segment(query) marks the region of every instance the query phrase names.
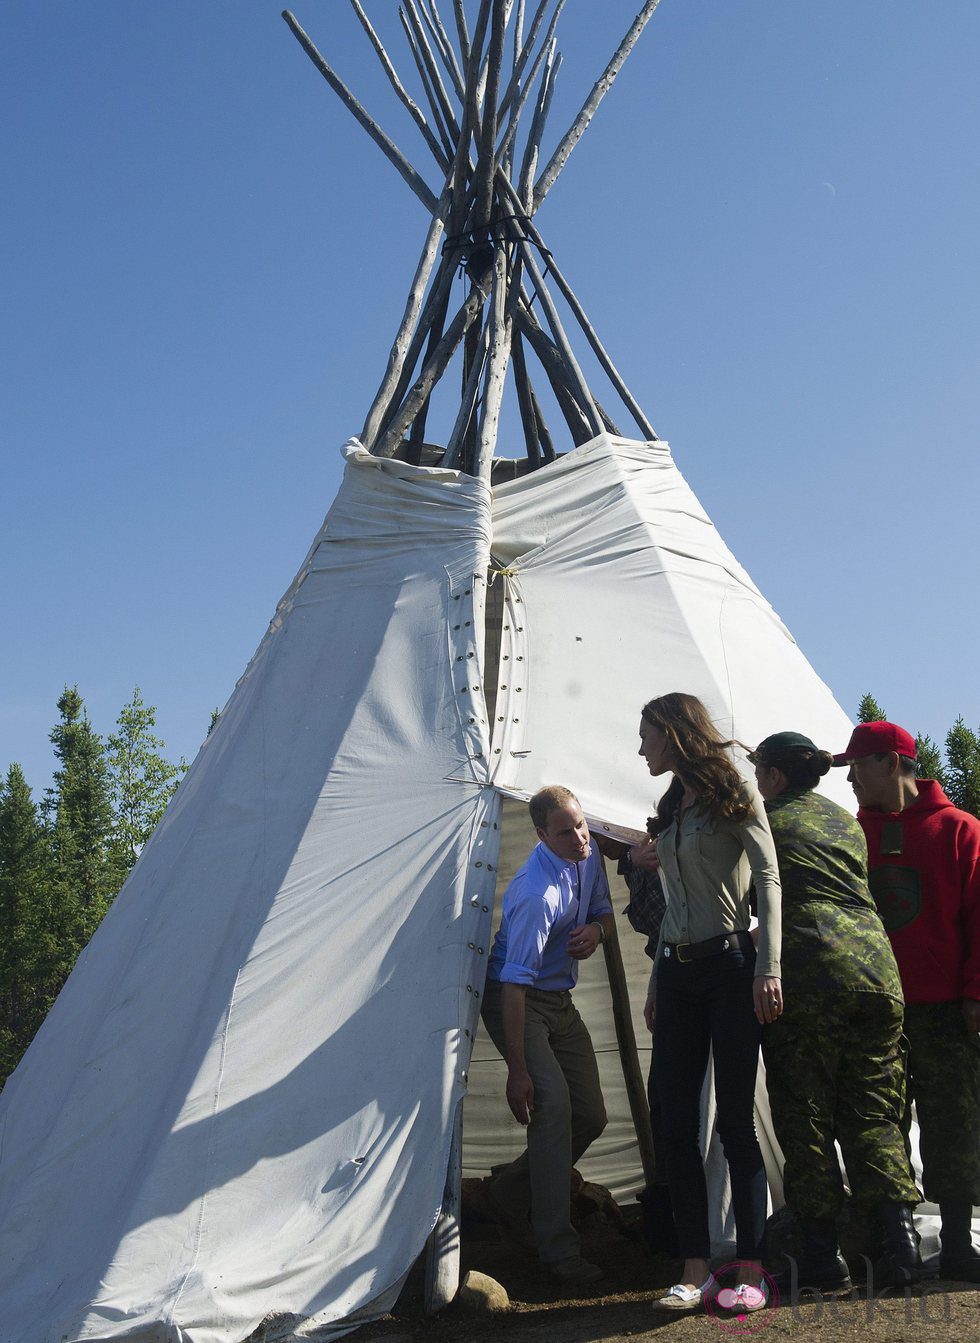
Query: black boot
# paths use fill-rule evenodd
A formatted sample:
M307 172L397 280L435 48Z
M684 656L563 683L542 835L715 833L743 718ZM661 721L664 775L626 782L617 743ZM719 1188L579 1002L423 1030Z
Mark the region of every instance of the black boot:
M878 1288L889 1286L903 1287L921 1280L925 1276L919 1250L918 1236L914 1228L911 1207L904 1203L883 1203L878 1205L877 1212L881 1235L881 1247L879 1256L873 1268L874 1286Z
M941 1219L941 1233L940 1276L945 1279L962 1282L980 1283L980 1253L973 1245L971 1225L973 1210L969 1201L955 1201L941 1200L939 1204Z
M798 1218L801 1240L800 1257L794 1268L792 1261L773 1280L782 1295L791 1295L803 1290L821 1291L832 1290L846 1291L852 1287L848 1269L839 1249L835 1220L830 1219Z

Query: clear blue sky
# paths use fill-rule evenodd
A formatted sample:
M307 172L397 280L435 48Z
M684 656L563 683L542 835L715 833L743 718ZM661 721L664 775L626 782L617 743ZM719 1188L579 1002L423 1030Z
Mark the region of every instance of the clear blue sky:
M427 223L420 205L326 87L267 0L7 1L0 14L0 135L3 140L0 559L5 608L0 675L0 767L18 760L39 792L52 770L48 737L63 684L78 682L96 728L105 734L138 683L172 755L194 756L214 707L224 704L337 490L342 442L359 428L382 371ZM625 375L720 530L849 713L869 688L895 719L939 738L959 712L979 726L977 590L980 374L976 240L980 235L980 7L975 0L825 0L665 0L537 220ZM351 11L341 0L297 0L296 16L431 182L427 150L393 96ZM565 60L550 126L563 131L639 6L639 0L569 0L560 31ZM367 0L405 77L412 73L391 0Z

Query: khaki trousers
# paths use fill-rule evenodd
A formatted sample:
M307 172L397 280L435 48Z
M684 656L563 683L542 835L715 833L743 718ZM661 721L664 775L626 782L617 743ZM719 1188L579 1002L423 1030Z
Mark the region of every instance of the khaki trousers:
M570 1217L570 1187L572 1167L606 1126L606 1116L592 1041L567 991L527 990L525 998L525 1060L534 1088L534 1105L528 1127L527 1150L513 1162L494 1169L493 1194L518 1218L529 1216L540 1259L549 1264L579 1255L580 1243ZM484 1024L499 1053L505 1054L500 984L487 980L482 1013Z

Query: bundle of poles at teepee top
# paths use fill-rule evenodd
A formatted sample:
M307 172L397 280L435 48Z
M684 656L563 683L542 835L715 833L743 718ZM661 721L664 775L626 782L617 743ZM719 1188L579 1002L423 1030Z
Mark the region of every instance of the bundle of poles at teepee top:
M532 378L529 351L546 379L574 446L619 429L589 388L544 277L547 273L581 328L601 368L647 441L657 436L622 379L532 221L660 1L647 0L542 171L538 172L541 147L561 60L554 33L566 0L540 0L534 10L523 0L480 0L470 31L463 0L453 0L455 42L434 0L405 0L398 12L431 114L431 122L406 89L359 0L349 0L393 88L417 126L443 178L438 194L358 101L289 11L282 14L313 63L431 214L431 222L382 382L362 428L361 443L373 454L421 463L432 392L461 348L460 407L441 457L426 451L425 463L458 468L489 481L508 366L512 368L530 470L555 458L555 449ZM451 312L454 276L464 272L468 288L463 304ZM527 107L533 107L519 159L519 124Z

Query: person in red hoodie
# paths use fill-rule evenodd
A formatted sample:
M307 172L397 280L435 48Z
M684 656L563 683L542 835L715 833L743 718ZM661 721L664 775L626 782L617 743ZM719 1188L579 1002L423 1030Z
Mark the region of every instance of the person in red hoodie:
M941 1219L940 1272L944 1278L980 1283L980 1254L972 1243L972 1209L980 1200L980 819L954 808L937 781L915 778L916 744L910 733L893 723L878 721L857 725L844 752L834 757L835 765L849 765L848 778L859 804L858 818L868 842L870 887L891 942L900 971L905 1002L904 1031L910 1045L907 1061L907 1108L916 1101L925 1197L939 1204Z

